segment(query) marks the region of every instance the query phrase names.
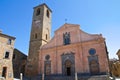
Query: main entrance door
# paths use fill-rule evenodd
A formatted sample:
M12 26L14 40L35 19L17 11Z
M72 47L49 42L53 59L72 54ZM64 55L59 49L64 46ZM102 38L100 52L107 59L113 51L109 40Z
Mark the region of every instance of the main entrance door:
M70 60L68 60L65 62L66 74L67 76L71 76L71 68L72 64Z
M75 58L73 53L67 53L69 54L64 54L61 56L62 60L62 75L69 76L73 76L75 73Z

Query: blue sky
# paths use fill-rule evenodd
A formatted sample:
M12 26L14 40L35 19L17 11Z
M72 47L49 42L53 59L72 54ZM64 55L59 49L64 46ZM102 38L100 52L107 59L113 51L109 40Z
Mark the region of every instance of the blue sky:
M0 0L0 29L1 29L3 33L11 35L16 37L15 46L15 48L19 49L21 51L26 54L28 54L29 44L30 34L32 19L33 11L33 7L34 7L44 2L51 8L53 12L52 15L52 36L54 35L54 31L59 28L59 27L65 23L65 19L67 19L67 23L78 24L82 27L79 27L84 31L91 34L102 34L106 39L107 46L110 58L117 58L116 52L117 52L120 47L120 0Z

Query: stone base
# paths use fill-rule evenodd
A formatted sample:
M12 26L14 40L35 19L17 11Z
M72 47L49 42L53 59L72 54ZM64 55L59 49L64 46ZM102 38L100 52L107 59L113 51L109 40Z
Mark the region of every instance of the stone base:
M86 76L78 76L78 80L109 80L108 77L108 75L96 75L88 76L84 75ZM53 75L55 76L51 75L53 76L45 76L44 80L75 80L75 76L57 76ZM24 80L42 80L42 76L40 74L39 76L28 78L24 78Z

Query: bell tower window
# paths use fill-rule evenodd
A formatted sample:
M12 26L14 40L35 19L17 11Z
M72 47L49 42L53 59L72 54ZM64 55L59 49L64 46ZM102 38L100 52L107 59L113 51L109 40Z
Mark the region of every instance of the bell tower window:
M40 15L40 8L38 8L36 14L36 16Z
M49 12L48 9L46 14L49 19Z

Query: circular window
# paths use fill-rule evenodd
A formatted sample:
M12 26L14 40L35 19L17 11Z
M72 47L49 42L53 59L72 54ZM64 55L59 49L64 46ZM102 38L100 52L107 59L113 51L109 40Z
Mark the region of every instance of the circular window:
M96 52L97 51L93 48L92 47L89 51L90 56L91 55L94 55Z
M45 59L48 60L50 59L50 56L48 55L46 55Z

